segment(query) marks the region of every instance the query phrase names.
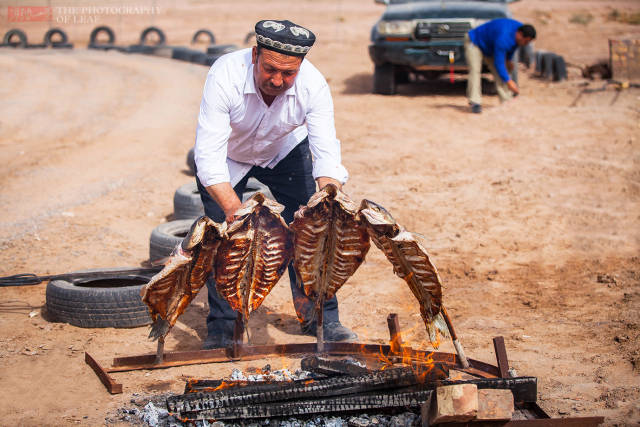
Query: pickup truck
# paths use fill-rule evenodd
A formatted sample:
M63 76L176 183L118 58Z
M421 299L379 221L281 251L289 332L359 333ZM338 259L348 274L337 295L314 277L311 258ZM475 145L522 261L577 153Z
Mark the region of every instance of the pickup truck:
M464 37L469 30L490 20L500 18L512 18L506 4L515 0L468 0L464 1L430 0L374 0L387 6L385 12L372 28L369 54L374 64L374 93L392 95L396 93L397 84L410 82L410 74L432 79L449 72L466 73L467 69L464 51Z

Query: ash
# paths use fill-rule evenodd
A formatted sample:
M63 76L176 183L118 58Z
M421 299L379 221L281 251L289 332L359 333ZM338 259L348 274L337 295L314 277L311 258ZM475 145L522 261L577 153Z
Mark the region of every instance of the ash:
M119 408L114 415L105 418L106 425L127 423L136 426L169 427L258 427L266 426L273 427L370 427L382 426L399 427L412 427L421 425L419 415L409 411L398 414L362 414L338 416L322 415L316 415L299 418L292 417L248 420L210 421L202 420L183 423L168 413L166 406L166 400L171 394L144 396L134 393L130 402L136 406L129 408ZM235 381L292 381L313 378L314 374L307 371L297 370L293 373L286 369L271 371L270 365L266 365L259 373L246 375L238 369L233 369L230 375L224 380ZM351 359L346 359L342 361L365 367L361 362Z

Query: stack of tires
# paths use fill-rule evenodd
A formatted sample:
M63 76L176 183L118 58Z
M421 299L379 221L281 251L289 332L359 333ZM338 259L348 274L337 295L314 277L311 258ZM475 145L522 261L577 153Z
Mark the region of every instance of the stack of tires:
M153 263L170 256L173 250L182 240L187 234L191 226L196 219L204 214L204 209L195 179L181 186L175 191L173 200L174 206L173 220L159 225L152 232L150 238L149 253L150 261ZM269 190L265 185L250 177L241 201L245 201L258 191L263 193L267 197L274 199ZM187 164L191 173L195 175L195 164L193 151L192 147L187 156Z

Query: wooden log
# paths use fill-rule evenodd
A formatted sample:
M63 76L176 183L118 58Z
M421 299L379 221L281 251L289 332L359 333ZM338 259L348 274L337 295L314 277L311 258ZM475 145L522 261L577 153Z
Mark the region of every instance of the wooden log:
M362 393L380 390L416 386L422 379L409 369L390 369L358 376L341 376L318 380L301 380L290 382L277 382L258 385L248 384L242 387L229 387L206 393L192 393L176 396L172 396L167 399L167 406L170 412L185 412L187 407L197 407L203 409L209 409L240 405L249 405L261 403L324 397ZM445 372L439 370L433 372Z
M429 398L432 392L431 390L397 393L363 394L317 399L312 399L303 401L275 402L263 404L240 406L233 406L211 409L201 409L197 407L187 408L177 414L183 421L207 420L212 419L222 420L264 418L298 415L304 415L326 413L336 413L374 410L382 410L392 408L417 408Z
M309 356L301 360L301 369L307 371L330 376L335 375L350 375L354 376L366 374L371 372L367 368L343 360L331 360L315 356Z

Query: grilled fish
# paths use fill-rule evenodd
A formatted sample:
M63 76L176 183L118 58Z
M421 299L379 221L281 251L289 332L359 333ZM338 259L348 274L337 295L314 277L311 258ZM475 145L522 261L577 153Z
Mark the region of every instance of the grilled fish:
M294 220L291 227L294 232L294 264L299 280L303 285L305 294L316 299L316 304L331 298L337 291L354 273L363 261L370 247L369 237L365 228L356 221L357 206L342 192L336 186L329 184L312 196L307 205L300 208L294 215Z
M153 323L149 337L155 339L166 336L179 317L204 285L213 267L213 263L217 250L225 235L225 224L217 224L206 216L202 216L195 221L182 243L175 248L164 268L157 274L151 278L150 282L141 289L142 299L149 307Z
M444 319L441 313L442 299L442 284L436 268L431 262L427 252L420 240L420 236L407 231L395 221L388 211L381 206L371 201L364 199L359 210L359 217L365 225L373 242L386 256L393 266L394 273L405 280L420 305L420 311L428 333L430 342L437 349L439 345L439 332L448 337L448 330Z
M226 239L219 248L215 266L217 292L227 300L232 308L242 314L246 326L250 312L258 308L281 276L292 258L292 238L290 229L280 215L285 207L267 198L263 194L258 192L248 199L236 213L237 219L228 226Z

